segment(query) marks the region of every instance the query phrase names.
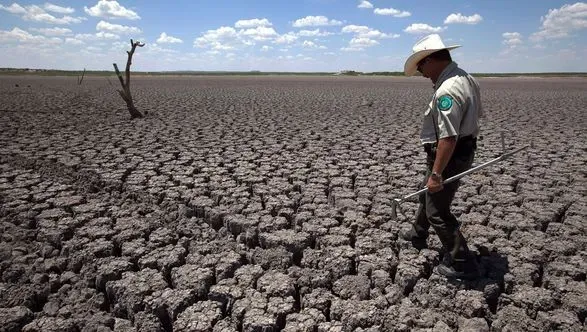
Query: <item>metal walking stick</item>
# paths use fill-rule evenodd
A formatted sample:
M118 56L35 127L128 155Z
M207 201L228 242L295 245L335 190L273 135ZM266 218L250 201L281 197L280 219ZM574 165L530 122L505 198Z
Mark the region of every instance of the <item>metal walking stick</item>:
M527 145L506 153L504 137L502 132L501 138L503 151L500 156L494 159L479 165L471 168L459 174L453 176L443 181L443 184L447 184L455 181L467 175L475 172L481 169L501 161L531 146ZM419 195L428 191L428 187L427 187L401 198L396 198L392 200L392 219L397 220L397 208L401 211L400 204L405 201L411 198Z

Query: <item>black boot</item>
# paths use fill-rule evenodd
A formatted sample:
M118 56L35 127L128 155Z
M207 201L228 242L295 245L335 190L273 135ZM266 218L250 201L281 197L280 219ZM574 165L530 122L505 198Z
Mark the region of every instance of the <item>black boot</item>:
M470 280L479 278L481 274L480 269L475 257L473 255L469 255L466 260L462 261L455 261L451 259L444 259L435 269L436 272L448 278L461 279L466 279Z
M435 269L436 272L449 278L464 279L475 279L480 277L480 270L476 258L469 250L466 241L460 231L458 229L452 234L439 233L439 236L444 247L447 251L441 263Z
M427 248L427 244L428 232L424 232L420 233L416 230L414 226L412 225L408 230L404 230L400 232L401 237L405 240L411 242L413 247L419 250L423 250L421 249Z

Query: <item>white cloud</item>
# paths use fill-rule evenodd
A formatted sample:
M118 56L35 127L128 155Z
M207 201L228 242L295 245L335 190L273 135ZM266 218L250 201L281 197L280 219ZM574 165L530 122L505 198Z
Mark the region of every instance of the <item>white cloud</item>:
M97 53L101 51L102 51L102 49L98 47L94 46L88 46L84 49L90 53Z
M362 51L366 48L372 47L380 44L378 41L367 37L353 37L349 43L348 47L344 47L340 49L343 51L352 52Z
M254 40L258 41L262 41L277 37L278 35L276 31L273 28L269 27L261 26L257 26L259 27L242 30L239 31L239 35L240 35L252 38Z
M227 50L235 48L231 45L234 44L238 41L238 34L236 30L231 27L224 26L214 30L209 30L205 32L202 36L197 38L194 42L194 47L206 48L210 48L216 50Z
M67 36L72 34L72 30L65 28L60 28L57 27L53 28L30 28L29 30L40 33L47 36Z
M64 16L60 18L54 16L48 13L42 8L36 5L32 5L23 7L15 3L11 4L13 5L7 7L0 4L0 9L9 12L13 14L20 15L23 20L43 23L56 24L65 24L80 23L86 18L78 17Z
M366 48L378 45L379 43L376 39L397 38L400 36L397 34L387 34L375 29L370 28L366 26L352 25L348 25L342 28L341 32L346 33L350 33L354 34L354 36L349 43L348 47L345 47L340 50L347 51L361 51Z
M100 31L95 34L98 39L109 40L115 40L120 39L120 36L117 35L109 32Z
M333 20L331 20L324 16L306 16L306 17L296 20L293 24L294 27L320 26L331 26L340 25L343 23L340 21L332 19Z
M61 39L56 37L50 38L44 36L38 35L33 35L30 33L19 28L16 27L9 31L0 30L0 42L12 42L27 43L50 44L58 44L63 43Z
M167 35L165 32L162 32L157 40L157 43L162 43L160 44L169 43L183 43L183 41L181 39Z
M288 33L281 35L274 40L274 43L279 44L291 44L295 42L298 38L298 37L295 33L291 32L288 32Z
M261 47L261 51L267 52L268 51L272 49L273 49L273 47L266 45L265 45Z
M272 23L267 19L266 18L260 19L255 18L255 19L244 20L240 20L235 23L235 27L238 28L252 28L259 27L272 26Z
M349 46L355 48L362 47L360 48L374 46L379 44L379 42L375 40L368 38L362 37L358 37L360 38L354 38L350 41Z
M520 33L516 32L506 32L502 34L503 39L504 37L503 43L511 48L514 48L519 45L523 43L522 40L522 36Z
M542 25L539 31L531 35L530 39L535 42L538 42L545 39L556 39L569 37L571 33L587 28L587 3L579 2L572 5L566 4L558 9L550 9L548 13L541 18Z
M140 28L135 27L109 23L110 22L100 21L96 26L96 30L101 31L109 32L117 34L126 34L128 35L133 34L139 34L142 32Z
M225 51L234 50L235 48L235 47L230 45L222 44L218 42L214 42L211 46L211 49L219 51Z
M322 45L319 45L311 41L305 40L302 45L305 48L315 48L322 49L326 49L328 48Z
M300 30L297 34L298 36L307 37L313 37L328 36L333 34L333 33L325 31L320 31L319 29L316 29L312 30Z
M454 23L469 24L474 25L479 23L484 19L479 14L475 14L470 16L465 16L460 13L452 13L445 19L444 24L456 24Z
M446 29L443 27L433 27L427 24L419 23L414 23L407 27L404 31L411 34L418 34L437 33L441 32Z
M120 5L117 1L113 0L99 0L97 4L90 8L84 6L84 11L89 15L95 17L99 17L113 19L120 18L134 20L140 19L140 16L135 12Z
M348 26L343 27L341 31L345 33L362 33L366 32L370 30L370 28L366 26L350 25L346 25Z
M100 31L102 32L98 32L95 34L76 34L74 37L75 39L83 41L90 41L109 40L116 40L121 38L117 35L107 32Z
M363 0L358 6L358 8L365 9L369 9L373 8L372 2L371 4L369 1Z
M57 13L62 14L71 14L75 12L75 9L74 9L70 7L63 7L50 3L45 3L44 5L44 9L48 11Z
M387 34L375 29L372 29L366 26L351 25L347 25L340 30L344 33L354 33L356 38L374 38L378 39L389 38L397 38L400 36L397 34Z
M195 39L194 43L194 47L214 49L215 50L232 50L238 47L245 46L251 46L255 45L259 42L273 41L274 42L286 43L290 41L291 37L288 35L284 37L279 35L272 27L264 26L258 26L254 28L240 29L238 30L232 27L224 26L214 30L209 30L202 34L202 36ZM241 25L239 26L245 26L250 24Z
M317 43L316 45L315 43L311 41L305 40L302 45L303 47L310 48L317 47Z
M123 52L127 50L129 46L128 41L113 41L111 44L111 50L118 52Z
M13 4L7 7L0 4L0 9L1 9L13 14L26 14L27 11L21 6L15 3L13 3Z
M155 53L172 54L177 54L180 52L179 51L172 49L164 48L157 44L158 43L154 43L147 46L145 51L148 53Z
M538 44L534 44L533 48L536 49L546 49L546 46L536 43Z
M340 49L343 51L348 52L357 52L364 51L364 48L356 48L348 47L344 47Z
M411 13L407 11L402 11L392 8L376 8L375 10L374 8L374 13L378 15L391 16L393 16L399 18L407 17L411 16Z
M75 38L71 38L69 37L65 39L65 43L67 44L74 45L81 45L85 43L81 40Z

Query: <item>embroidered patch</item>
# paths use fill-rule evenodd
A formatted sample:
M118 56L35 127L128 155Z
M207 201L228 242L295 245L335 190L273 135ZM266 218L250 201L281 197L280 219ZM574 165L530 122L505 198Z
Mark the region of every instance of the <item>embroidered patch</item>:
M453 101L452 97L448 95L444 95L440 97L437 102L437 106L439 110L444 111L449 109L452 107Z

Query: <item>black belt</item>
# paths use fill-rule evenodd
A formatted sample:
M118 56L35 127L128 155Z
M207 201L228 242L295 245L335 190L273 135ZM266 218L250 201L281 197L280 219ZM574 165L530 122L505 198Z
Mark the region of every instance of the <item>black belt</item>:
M461 137L457 140L455 148L453 155L460 155L469 153L477 149L477 138L470 135L467 136ZM428 143L424 144L424 151L429 155L433 155L436 153L437 143Z

